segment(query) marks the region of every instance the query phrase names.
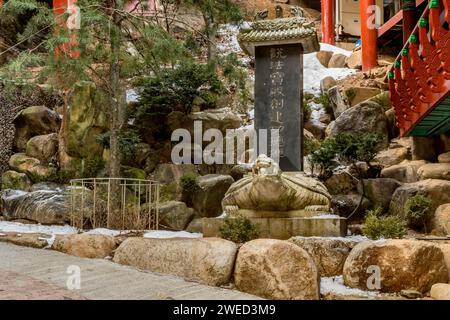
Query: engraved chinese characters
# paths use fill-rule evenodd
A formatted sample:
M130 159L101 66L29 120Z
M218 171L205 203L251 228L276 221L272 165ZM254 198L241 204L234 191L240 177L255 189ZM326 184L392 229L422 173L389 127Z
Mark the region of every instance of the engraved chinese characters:
M269 136L266 140L272 142L268 150L258 150L258 154L266 152L272 154L270 148L276 147L273 139L278 137L271 137L274 128L278 130L279 139L278 143L280 155L280 168L285 171L302 171L302 138L301 133L302 129L301 114L302 71L303 67L302 58L302 48L300 44L288 44L290 45L259 46L255 49L256 57L255 64L256 68L255 83L255 126L258 133L258 139L265 139L261 135L260 129L266 129Z

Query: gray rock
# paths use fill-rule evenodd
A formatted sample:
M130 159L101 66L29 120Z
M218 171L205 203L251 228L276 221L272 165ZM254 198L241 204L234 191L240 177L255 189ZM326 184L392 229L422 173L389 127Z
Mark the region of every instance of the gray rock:
M211 174L211 175L202 176L198 180L198 184L199 188L194 192L193 199L193 203L196 214L200 217L216 217L222 215L222 200L225 194L234 181L232 176Z
M57 113L44 106L33 106L23 110L16 115L13 122L16 129L14 143L15 150L20 151L25 151L28 140L34 136L55 133L59 130L61 119Z
M194 217L194 210L187 207L185 203L178 201L169 201L159 205L159 219L160 224L173 230L179 231L184 230Z
M388 137L389 138L387 126L387 121L384 110L380 105L372 102L364 102L344 111L336 120L331 130L331 136L335 136L341 133L360 134L372 133L381 135L382 140L379 144L379 148L386 148L389 143Z

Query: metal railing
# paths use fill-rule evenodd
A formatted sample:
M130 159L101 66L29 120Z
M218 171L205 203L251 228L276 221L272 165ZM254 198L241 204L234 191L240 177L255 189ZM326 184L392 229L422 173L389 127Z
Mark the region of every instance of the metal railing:
M70 181L70 191L71 225L80 229L99 228L103 228L123 230L158 230L159 222L159 198L160 186L158 182L147 180L120 178L91 178L87 179L75 179Z

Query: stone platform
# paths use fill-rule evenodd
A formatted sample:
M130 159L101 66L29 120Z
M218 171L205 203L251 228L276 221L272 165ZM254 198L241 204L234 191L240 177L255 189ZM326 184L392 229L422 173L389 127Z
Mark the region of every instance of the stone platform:
M259 225L260 234L259 238L268 238L286 240L295 236L311 236L334 237L346 236L347 230L347 224L346 219L335 215L320 215L322 216L306 217L279 217L275 218L255 217L248 217L252 222ZM224 222L224 218L203 218L203 237L217 237L221 235L219 229Z

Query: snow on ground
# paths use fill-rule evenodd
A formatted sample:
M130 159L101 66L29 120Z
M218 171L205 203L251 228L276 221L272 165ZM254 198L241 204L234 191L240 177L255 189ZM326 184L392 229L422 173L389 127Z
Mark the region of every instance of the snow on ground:
M373 297L386 295L388 294L382 294L376 291L366 291L345 286L343 276L337 276L333 277L322 277L320 283L320 293L323 295L330 293L333 293L339 295L350 296L354 296Z
M99 235L103 235L115 237L116 236L128 233L130 231L122 231L114 230L103 228L95 228L97 229L93 229L83 233L86 233L84 234Z
M144 238L158 238L162 239L173 238L201 238L204 236L200 233L192 233L184 231L165 231L159 230L157 231L148 231L144 233Z
M317 239L322 240L320 239L331 240L351 241L364 242L362 241L366 241L370 240L366 237L361 235L352 235L354 236L338 237L329 237L313 236L309 237L301 236L296 236L296 238L303 239Z
M26 224L14 222L0 221L0 232L4 232L27 233L40 233L52 235L67 234L74 234L78 233L78 229L72 227L67 225L63 226L51 225L51 226L36 224Z
M340 68L327 68L322 65L317 58L315 53L316 52L304 55L304 90L311 93L316 94L320 92L320 81L326 77L331 76L337 80L347 77L348 75L356 73L356 69ZM338 47L327 44L321 43L320 45L322 51L331 51L335 53L339 53L348 56L352 53L351 52Z

